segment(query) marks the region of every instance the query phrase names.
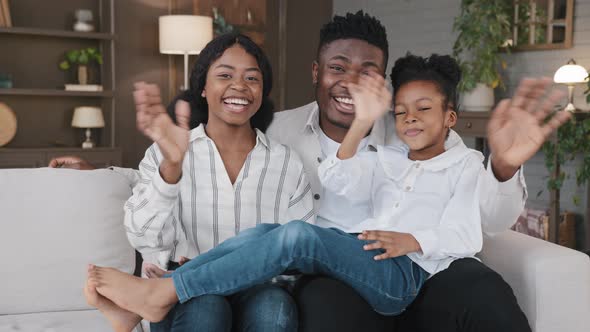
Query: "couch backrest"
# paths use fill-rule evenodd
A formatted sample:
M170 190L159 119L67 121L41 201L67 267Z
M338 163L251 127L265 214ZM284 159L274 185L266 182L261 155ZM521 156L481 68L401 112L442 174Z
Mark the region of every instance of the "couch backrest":
M111 266L132 273L135 265L134 252L126 238L123 223L123 205L131 193L131 183L123 176L110 170L79 171L75 170L42 168L38 169L14 169L0 170L0 314L10 314L87 309L82 290L86 278L87 264L92 263L103 266Z

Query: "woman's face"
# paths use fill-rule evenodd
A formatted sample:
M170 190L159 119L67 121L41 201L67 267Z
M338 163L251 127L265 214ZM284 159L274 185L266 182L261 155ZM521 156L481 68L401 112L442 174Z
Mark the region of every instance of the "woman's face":
M208 125L221 122L226 125L237 126L250 125L249 120L259 109L262 102L263 80L262 73L255 58L244 50L240 45L237 44L225 50L221 57L211 64L207 73L206 82L202 95L207 101L209 112Z
M411 81L400 86L395 96L394 111L397 136L410 147L410 158L416 160L424 160L432 158L444 152L444 144L448 131L456 122L456 113L451 110L444 109L445 102L445 98L439 91L436 84L430 81Z

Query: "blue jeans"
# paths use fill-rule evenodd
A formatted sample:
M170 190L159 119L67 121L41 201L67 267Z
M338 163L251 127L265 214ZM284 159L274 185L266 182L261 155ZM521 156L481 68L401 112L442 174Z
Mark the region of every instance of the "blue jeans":
M288 270L295 270L305 274L323 274L345 282L355 289L378 313L385 315L398 315L413 301L429 274L405 256L379 261L373 259L381 250L366 251L361 247L367 242L357 239L356 235L346 233L336 229L326 229L300 221L293 221L285 225L271 224L262 224L254 228L246 230L179 268L171 274L180 303L184 303L193 298L205 295L230 295L262 283Z
M205 295L194 298L184 303L178 303L169 313L163 321L150 324L150 331L155 332L201 332L205 331L226 332L232 331L237 332L296 332L298 325L297 309L293 298L283 289L275 285L263 284L245 290L226 298L220 295Z

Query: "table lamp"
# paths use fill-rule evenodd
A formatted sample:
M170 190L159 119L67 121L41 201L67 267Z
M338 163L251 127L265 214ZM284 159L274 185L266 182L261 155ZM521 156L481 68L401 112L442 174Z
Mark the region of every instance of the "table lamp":
M181 89L186 90L189 88L188 83L188 54L192 55L199 54L201 51L213 37L213 22L212 18L207 16L185 15L168 15L159 17L159 43L160 53L165 54L179 54L184 55L184 85Z
M568 89L568 103L564 110L572 112L576 110L575 106L573 104L573 92L575 84L587 82L588 78L588 73L585 68L579 65L571 58L566 65L560 67L555 73L554 78L554 82L563 84L567 85Z
M86 140L82 144L83 149L93 148L95 145L91 138L91 128L101 128L105 126L103 115L101 110L99 107L85 106L75 107L71 125L76 128L86 128Z

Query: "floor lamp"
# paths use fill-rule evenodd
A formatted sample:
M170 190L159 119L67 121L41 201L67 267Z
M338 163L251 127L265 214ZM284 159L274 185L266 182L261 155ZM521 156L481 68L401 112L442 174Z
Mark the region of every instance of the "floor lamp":
M159 17L159 45L160 53L165 54L171 54L184 55L184 83L181 89L185 90L189 90L188 75L188 56L199 54L201 51L213 37L213 23L212 18L207 16L185 15L167 15Z

